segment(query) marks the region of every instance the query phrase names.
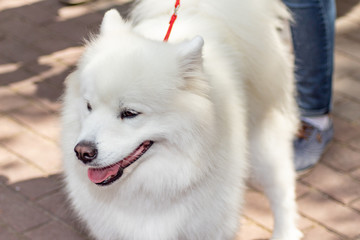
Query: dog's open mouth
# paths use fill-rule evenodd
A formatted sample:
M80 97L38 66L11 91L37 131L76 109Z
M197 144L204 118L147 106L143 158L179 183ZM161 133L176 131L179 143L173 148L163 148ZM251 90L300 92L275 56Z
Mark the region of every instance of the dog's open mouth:
M130 154L126 157L118 162L109 166L102 168L89 168L88 171L88 178L94 183L101 186L105 186L110 184L117 180L121 177L123 173L123 169L124 169L132 164L137 160L152 146L153 142L149 140L144 142Z

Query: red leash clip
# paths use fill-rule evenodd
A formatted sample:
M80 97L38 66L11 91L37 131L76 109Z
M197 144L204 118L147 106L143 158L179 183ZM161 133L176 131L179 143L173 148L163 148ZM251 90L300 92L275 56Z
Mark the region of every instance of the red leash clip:
M173 15L172 15L169 23L169 27L165 37L164 40L164 42L167 42L169 38L172 28L177 18L177 14L180 7L180 0L176 0L175 7Z

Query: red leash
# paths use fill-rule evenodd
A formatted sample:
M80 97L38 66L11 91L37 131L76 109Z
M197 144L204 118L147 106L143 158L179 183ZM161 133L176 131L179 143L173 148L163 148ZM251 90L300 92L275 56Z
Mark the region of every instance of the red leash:
M167 42L169 38L172 28L177 18L177 13L180 7L180 0L176 0L175 7L173 15L172 15L169 23L169 27L167 31L166 35L164 39L164 42Z

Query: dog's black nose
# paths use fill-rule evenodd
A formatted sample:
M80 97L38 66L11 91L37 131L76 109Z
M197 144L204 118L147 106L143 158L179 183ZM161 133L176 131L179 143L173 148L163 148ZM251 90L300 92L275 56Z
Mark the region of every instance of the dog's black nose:
M94 143L86 141L81 141L75 146L74 150L78 159L82 161L82 162L86 164L89 163L94 160L97 156L98 151Z

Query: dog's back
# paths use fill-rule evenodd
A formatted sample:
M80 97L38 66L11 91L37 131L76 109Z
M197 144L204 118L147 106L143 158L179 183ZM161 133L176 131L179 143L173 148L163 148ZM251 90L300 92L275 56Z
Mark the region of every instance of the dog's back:
M280 19L290 19L290 15L285 6L278 0L258 0L254 1L230 0L182 0L177 20L170 38L170 42L177 42L192 38L197 35L201 36L205 39L204 56L213 55L224 56L229 68L233 68L237 85L240 93L245 86L250 93L248 97L249 111L256 111L252 115L254 121L260 113L274 106L284 111L293 122L297 122L297 112L294 101L294 84L292 63L281 39L278 30ZM172 13L174 6L174 1L162 0L140 0L131 14L131 20L137 32L150 39L162 40L168 24L166 13ZM213 71L214 67L208 67L209 71ZM263 103L259 108L258 101ZM295 132L296 128L291 130Z
M210 81L215 93L215 102L223 102L219 109L225 106L234 111L226 114L218 110L217 114L223 114L224 118L236 116L235 112L239 111L240 117L236 117L238 123L232 123L227 126L246 123L240 130L240 134L247 136L247 140L240 142L241 147L249 149L249 154L252 178L259 182L270 200L275 217L275 224L273 237L277 239L299 239L301 235L295 226L296 212L294 189L294 183L295 175L293 165L292 139L295 135L298 124L298 111L295 103L293 65L291 56L280 37L279 26L281 20L291 21L291 17L285 6L278 0L256 0L252 1L240 0L183 0L177 21L174 27L170 41L177 42L198 35L203 36L205 41L204 52L204 69L213 77ZM146 0L140 2L133 12L132 18L136 31L151 39L161 39L162 34L160 29L167 29L167 23L164 18L166 14L172 11L173 5L172 1ZM233 95L237 101L231 100Z

